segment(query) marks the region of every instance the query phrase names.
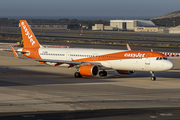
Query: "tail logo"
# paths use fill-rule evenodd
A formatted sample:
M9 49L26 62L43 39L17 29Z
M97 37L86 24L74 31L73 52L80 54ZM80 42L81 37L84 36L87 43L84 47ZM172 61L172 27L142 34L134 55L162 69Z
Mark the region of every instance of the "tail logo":
M33 35L29 33L29 32L25 24L23 23L25 22L21 22L21 24L25 32L25 35L29 37L28 38L32 44L33 46L35 43L35 42L32 37L33 37Z

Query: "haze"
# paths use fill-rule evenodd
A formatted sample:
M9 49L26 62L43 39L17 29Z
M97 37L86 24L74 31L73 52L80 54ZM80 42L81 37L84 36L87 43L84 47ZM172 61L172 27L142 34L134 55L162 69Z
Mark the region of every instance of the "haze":
M30 17L34 16L41 17L55 17L53 16L60 17L64 17L69 16L74 17L81 16L81 17L85 16L89 17L94 16L106 16L104 17L113 16L138 16L145 16L154 17L162 15L179 10L180 0L1 0L0 7L0 17L8 17L15 18L21 16Z

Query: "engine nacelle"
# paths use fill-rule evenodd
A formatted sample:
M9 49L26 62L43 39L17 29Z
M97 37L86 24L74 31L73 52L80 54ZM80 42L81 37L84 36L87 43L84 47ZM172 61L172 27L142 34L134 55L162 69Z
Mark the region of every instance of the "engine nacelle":
M127 75L131 75L135 72L134 71L122 70L115 70L120 74Z
M79 71L82 77L83 76L96 76L98 74L99 70L99 68L97 66L93 65L81 65L79 69Z

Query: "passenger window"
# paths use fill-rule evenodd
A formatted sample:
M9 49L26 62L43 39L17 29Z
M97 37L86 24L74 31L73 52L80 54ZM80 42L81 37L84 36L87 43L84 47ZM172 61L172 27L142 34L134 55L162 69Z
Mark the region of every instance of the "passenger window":
M157 57L156 60L159 60L159 57Z

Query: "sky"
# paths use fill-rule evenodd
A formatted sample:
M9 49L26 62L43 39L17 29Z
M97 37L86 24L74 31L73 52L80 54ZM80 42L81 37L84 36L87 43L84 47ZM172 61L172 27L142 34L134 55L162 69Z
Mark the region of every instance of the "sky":
M105 17L114 16L119 17L117 16L124 17L133 16L139 18L137 17L144 16L155 17L159 16L176 11L180 10L180 0L0 0L0 17L8 17L13 18L22 17L22 16L31 18L32 17L60 17L58 18L64 17L68 17L70 16L76 18L77 16L81 16L81 17L85 16L89 17L94 16L99 17L103 16Z

